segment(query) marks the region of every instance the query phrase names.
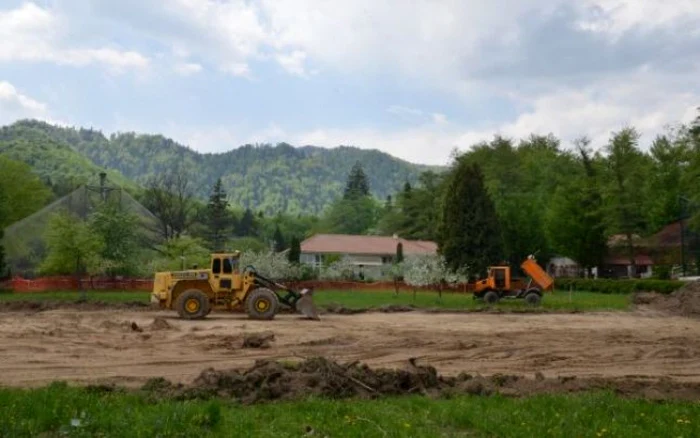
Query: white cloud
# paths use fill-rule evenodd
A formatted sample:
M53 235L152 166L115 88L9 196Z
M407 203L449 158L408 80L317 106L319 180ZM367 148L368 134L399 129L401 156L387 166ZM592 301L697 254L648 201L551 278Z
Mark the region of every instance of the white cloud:
M19 8L0 12L0 62L50 62L63 65L83 66L93 64L101 64L116 72L131 68L142 69L149 65L149 59L141 54L134 51L125 51L109 47L87 48L71 46L67 41L72 30L70 25L61 17L53 13L48 9L42 8L31 2L22 4Z
M233 64L226 65L222 67L222 71L223 71L232 75L235 76L247 78L252 78L251 70L247 63L231 63Z
M423 111L419 109L407 107L399 105L392 105L385 110L389 113L400 116L419 116L423 115Z
M304 63L307 56L305 52L296 50L288 54L280 54L276 55L276 59L279 64L289 73L301 77L308 77L304 67Z
M203 68L200 64L194 63L180 63L175 66L175 71L179 74L183 76L189 76L201 72Z
M47 105L19 92L11 83L4 81L0 81L0 123L10 123L23 118L45 118L47 114Z

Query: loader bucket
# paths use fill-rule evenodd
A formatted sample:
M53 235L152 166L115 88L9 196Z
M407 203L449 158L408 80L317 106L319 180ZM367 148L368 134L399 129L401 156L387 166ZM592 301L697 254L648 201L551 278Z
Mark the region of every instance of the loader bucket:
M315 320L320 320L316 307L313 301L313 291L309 289L303 289L300 293L301 297L296 303L296 309L307 318Z

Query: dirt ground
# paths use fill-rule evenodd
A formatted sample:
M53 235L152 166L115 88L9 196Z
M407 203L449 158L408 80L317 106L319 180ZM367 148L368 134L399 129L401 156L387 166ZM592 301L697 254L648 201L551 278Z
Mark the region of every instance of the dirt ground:
M621 378L660 379L700 386L700 320L678 316L670 316L650 309L624 313L536 314L434 314L419 312L397 313L327 314L319 321L301 320L297 315L280 315L272 322L253 321L240 314L213 313L203 321L177 320L175 313L140 309L80 310L64 308L44 311L0 311L0 386L38 386L56 380L86 383L113 383L131 387L142 386L149 378L162 377L170 382L190 384L206 369L224 370L250 368L259 359L295 361L322 356L340 364L358 361L371 367L402 368L414 357L414 363L433 366L442 376L456 376L461 373L489 376L496 374L519 375L537 379L573 376L580 378Z

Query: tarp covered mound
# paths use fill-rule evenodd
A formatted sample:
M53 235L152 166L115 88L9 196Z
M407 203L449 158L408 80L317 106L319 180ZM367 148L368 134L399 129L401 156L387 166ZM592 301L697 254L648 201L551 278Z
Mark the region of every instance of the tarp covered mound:
M37 212L11 225L5 229L3 243L5 250L7 263L13 275L32 276L36 275L39 266L46 256L46 231L51 218L56 214L66 211L84 219L104 202L116 203L126 211L133 213L140 218L142 231L147 235L151 234L155 238L152 231L157 229L157 220L152 213L125 191L117 188L108 188L83 185L67 195L59 199Z

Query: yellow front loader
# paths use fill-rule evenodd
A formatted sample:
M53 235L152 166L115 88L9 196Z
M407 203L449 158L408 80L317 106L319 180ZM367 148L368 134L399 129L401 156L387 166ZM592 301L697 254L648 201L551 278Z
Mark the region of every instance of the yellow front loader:
M312 291L306 289L298 292L258 274L253 266L239 267L240 252L222 254L212 254L209 269L198 269L169 272L159 272L155 274L153 290L151 300L162 308L174 310L184 319L200 319L206 317L212 309L232 311L244 310L252 319L271 320L278 312L282 304L312 319L319 319L312 297Z

